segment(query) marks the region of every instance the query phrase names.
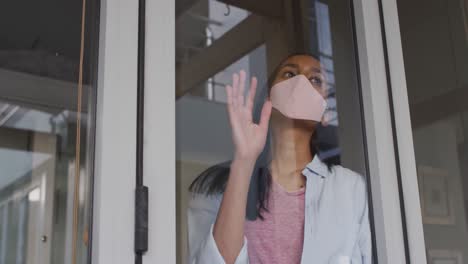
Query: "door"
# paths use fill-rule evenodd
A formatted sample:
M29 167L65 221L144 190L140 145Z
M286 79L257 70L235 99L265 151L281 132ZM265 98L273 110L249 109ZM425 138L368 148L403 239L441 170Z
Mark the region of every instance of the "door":
M54 213L53 202L53 193L55 180L55 168L56 162L55 153L57 145L55 136L42 133L26 132L2 129L4 139L11 139L14 133L18 139L21 135L31 134L32 142L32 149L23 149L20 140L14 140L9 144L4 140L2 141L3 151L11 155L16 151L16 162L10 160L12 164L25 163L24 171L20 171L21 167L4 164L4 179L12 174L18 177L27 177L16 182L14 186L4 195L0 206L2 226L1 231L1 260L5 263L49 263L53 260L50 255L51 247L47 240L53 238L53 217ZM27 161L32 163L32 170L28 171ZM9 189L4 186L4 193ZM9 155L3 158L8 159Z
M147 3L146 20L146 58L144 182L149 188L149 250L143 258L143 262L186 263L190 259L188 213L191 195L190 186L194 180L209 168L221 164L229 164L234 152L226 108L226 94L223 87L231 83L231 75L243 69L250 75L258 78L258 103L254 112L258 114L263 101L268 95L268 78L279 63L291 53L311 53L320 63L321 72L327 76L327 122L321 135L321 159L336 159L339 164L360 174L367 186L365 193L369 202L372 245L372 259L374 263L404 263L408 260L404 237L405 232L400 204L397 163L388 91L384 49L378 1L306 1L292 2L274 1L250 3L246 1L209 1L162 1Z

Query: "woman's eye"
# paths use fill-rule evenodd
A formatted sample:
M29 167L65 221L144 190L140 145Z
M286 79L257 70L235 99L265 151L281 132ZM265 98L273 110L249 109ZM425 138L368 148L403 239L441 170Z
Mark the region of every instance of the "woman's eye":
M294 74L293 73L288 71L289 72L285 72L284 75L285 78L289 78L294 77Z
M312 84L322 85L323 82L321 78L317 77L312 77L310 80Z

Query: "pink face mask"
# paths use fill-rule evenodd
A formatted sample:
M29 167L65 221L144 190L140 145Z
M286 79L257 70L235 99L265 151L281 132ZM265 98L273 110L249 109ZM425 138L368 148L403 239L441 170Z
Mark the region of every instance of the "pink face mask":
M278 83L272 87L270 96L273 107L279 111L284 115L292 119L298 119L318 121L320 122L327 106L327 103L320 93L314 88L310 82L304 75L300 74L284 81Z

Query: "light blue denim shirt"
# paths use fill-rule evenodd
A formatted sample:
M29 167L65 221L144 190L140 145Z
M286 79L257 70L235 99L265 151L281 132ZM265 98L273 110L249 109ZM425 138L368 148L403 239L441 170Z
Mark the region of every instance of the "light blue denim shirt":
M306 177L304 239L301 263L306 264L370 264L372 260L372 246L368 214L367 191L364 178L360 175L341 166L333 166L331 170L316 155L302 172ZM222 195L214 196L206 196L202 194L192 194L188 211L188 236L189 250L188 263L207 264L225 263L217 247L212 234L212 229L220 204ZM235 263L239 264L249 263L247 248L248 242L244 235L244 243Z

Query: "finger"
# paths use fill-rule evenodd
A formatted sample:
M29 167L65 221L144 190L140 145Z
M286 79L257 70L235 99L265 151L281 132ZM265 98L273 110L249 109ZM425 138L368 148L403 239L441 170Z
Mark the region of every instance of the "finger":
M233 110L237 110L238 98L238 87L239 77L235 72L233 75L232 98L232 100Z
M259 126L265 130L265 131L268 130L268 126L271 115L272 107L271 101L269 100L267 100L264 104L262 108L260 120Z
M257 78L255 77L253 77L251 81L249 92L248 91L247 106L248 109L251 113L253 110L253 108L255 97L257 85Z
M239 79L239 75L236 73L235 73L232 75L233 79L233 83L232 87L235 88L239 87L238 86Z
M237 102L238 100L237 105L238 109L244 109L243 107L244 97L241 93L240 95L240 90L239 92L238 98Z
M245 102L244 101L245 83L246 77L246 72L243 70L240 71L239 89L238 94L239 92L238 101L238 106L244 106Z
M227 107L229 112L233 111L232 110L232 98L233 100L232 93L232 87L229 85L228 84L225 88L227 97Z
M227 102L227 108L229 120L232 126L233 116L233 102L232 91L232 87L229 85L226 86Z

